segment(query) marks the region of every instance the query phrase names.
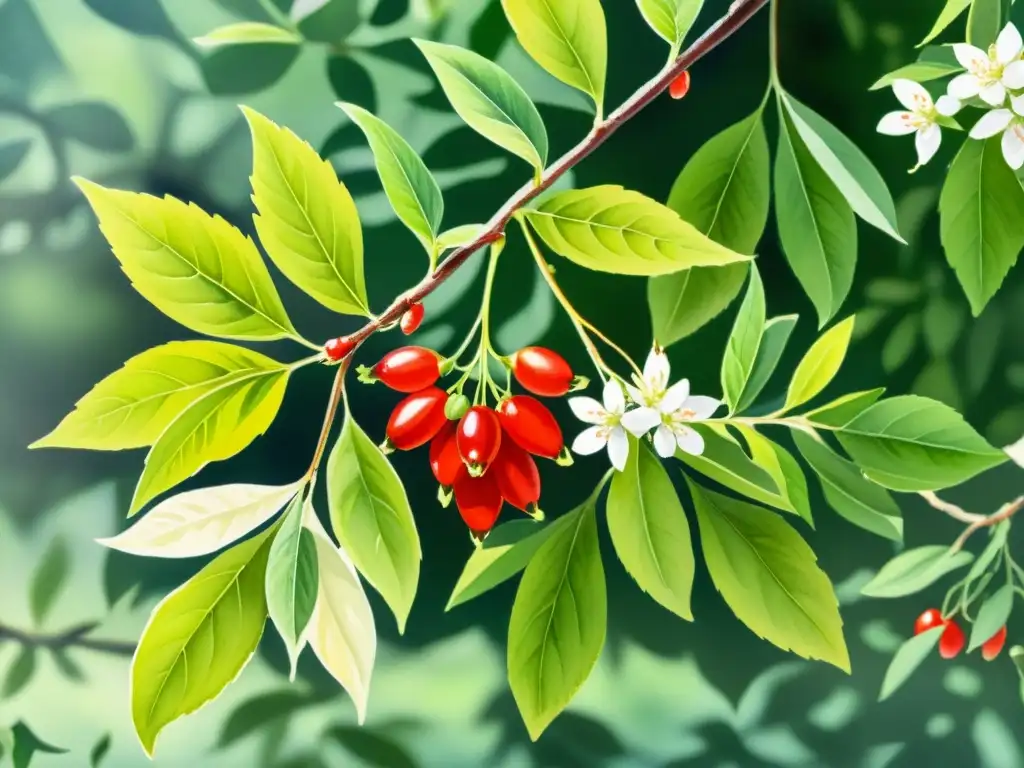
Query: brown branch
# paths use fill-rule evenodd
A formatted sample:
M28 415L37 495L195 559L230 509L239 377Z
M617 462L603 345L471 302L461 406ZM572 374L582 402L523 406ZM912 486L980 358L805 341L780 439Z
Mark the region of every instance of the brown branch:
M967 523L967 526L953 544L951 550L955 552L963 548L970 537L980 529L993 526L1014 516L1024 505L1024 495L1005 504L998 510L990 515L983 515L969 512L956 505L941 499L933 492L928 491L919 494L929 505L938 510L961 522Z
M42 648L57 651L74 648L89 650L119 656L133 656L136 649L136 643L91 638L86 636L98 626L94 623L86 623L57 634L33 634L0 624L0 641L8 639L27 647Z
M614 133L667 89L678 76L720 45L754 16L770 0L736 0L727 13L712 26L686 50L605 119L597 123L587 137L561 157L542 174L539 183L530 182L513 195L498 211L475 240L453 251L432 274L396 298L384 312L347 337L355 349L374 333L397 322L412 305L420 302L450 277L477 251L502 237L508 223L516 213L597 149Z

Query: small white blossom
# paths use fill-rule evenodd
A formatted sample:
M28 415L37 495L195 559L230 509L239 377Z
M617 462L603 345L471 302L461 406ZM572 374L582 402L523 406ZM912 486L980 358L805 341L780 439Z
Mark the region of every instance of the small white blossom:
M975 124L970 133L971 138L981 140L987 139L1002 132L1001 146L1004 159L1013 170L1020 170L1024 165L1024 96L1014 96L1011 101L1014 110L1002 108L989 111Z
M625 397L622 389L618 382L611 380L605 384L603 395L603 403L592 398L583 396L568 399L568 403L575 416L582 421L592 425L577 436L572 446L572 451L581 455L592 455L607 447L610 463L620 472L625 468L629 449L628 437L621 423L626 407Z
M995 44L987 52L967 43L955 44L953 48L955 56L967 72L954 78L948 85L948 94L961 101L977 97L993 107L1001 107L1005 102L1008 90L1024 88L1024 63L1020 59L1024 46L1021 34L1011 22L1000 33Z
M650 352L645 362L642 377L636 374L632 376L635 386L627 384L626 388L632 400L642 407L656 408L667 391L670 366L667 356L662 349L655 347Z
M936 103L925 88L918 83L904 79L896 79L891 86L896 97L907 110L890 112L881 119L876 130L885 135L898 136L916 133L916 146L918 157L918 163L912 171L922 166L934 157L941 144L941 129L937 122L940 116L951 116L959 110L962 104L956 99L949 96L942 96Z

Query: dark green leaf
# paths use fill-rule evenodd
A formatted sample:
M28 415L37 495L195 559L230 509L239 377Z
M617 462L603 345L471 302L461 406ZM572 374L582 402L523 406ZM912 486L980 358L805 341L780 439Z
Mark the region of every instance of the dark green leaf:
M211 94L225 96L249 94L267 89L283 77L299 55L300 47L293 45L269 44L254 44L250 45L226 46L214 50L201 61L203 77Z
M1004 330L1003 316L997 305L990 305L988 309L971 325L967 335L966 354L967 358L966 375L968 392L972 395L976 395L983 390L991 375L998 357Z
M967 22L967 42L986 51L990 45L994 44L1003 24L1002 19L1002 0L972 0Z
M921 330L921 315L915 312L905 316L893 327L882 348L881 360L883 368L887 373L891 373L904 365L916 349Z
M752 371L736 408L737 413L741 413L756 403L757 398L769 381L782 357L793 329L798 319L797 314L772 318L765 324L764 331L757 353Z
M904 551L884 565L871 581L862 588L861 592L866 596L880 598L897 598L916 593L928 587L945 574L963 567L970 563L974 558L972 553L962 550L954 552L948 547L940 545L928 545Z
M835 427L842 427L877 401L885 391L884 387L871 390L848 394L804 414L805 418L816 424Z
M291 18L298 22L299 29L304 39L331 44L339 44L352 34L361 24L360 3L349 0L296 0L291 10Z
M28 768L36 752L48 754L66 754L68 750L54 746L42 740L22 721L18 721L12 728L14 745L12 752L13 768Z
M363 727L347 726L333 726L325 734L336 741L349 752L365 763L376 768L415 768L418 764L410 752L403 746L389 737Z
M997 590L986 599L979 609L971 631L967 652L970 652L981 646L1007 624L1011 614L1015 595L1013 584L1007 584Z
M0 699L12 699L18 694L30 683L36 668L36 650L34 646L24 644L17 653L7 672L0 690Z
M962 334L965 318L965 314L961 304L950 300L941 295L935 295L926 304L922 315L924 339L932 356L938 358L948 355Z
M52 655L53 660L57 668L66 679L72 682L80 682L85 681L86 677L80 666L73 660L67 648L53 650Z
M70 553L64 539L58 538L53 540L40 561L33 576L29 589L29 601L33 622L38 626L43 624L65 584L70 568Z
M160 2L136 2L126 3L121 0L84 0L86 5L101 17L123 29L138 35L163 38L177 43L181 36Z
M765 300L762 282L756 265L752 264L750 268L750 278L745 296L737 315L724 354L721 370L721 384L725 399L732 414L736 411L752 375L765 328Z
M94 745L90 752L90 768L99 768L105 759L111 747L111 736L109 733L103 735Z
M280 719L288 717L306 707L313 706L318 703L317 698L294 688L288 688L277 691L272 691L258 695L244 702L232 711L224 723L217 742L218 748L226 748Z
M907 681L911 675L930 654L937 645L944 631L945 627L935 627L906 641L897 651L886 672L879 696L879 701L885 700Z
M333 55L328 61L327 67L328 77L333 92L339 101L356 104L372 113L377 112L377 96L374 83L363 63L357 58L347 55Z
M552 526L525 520L506 522L494 528L479 548L475 549L468 560L447 604L446 611L475 598L513 577L525 568L552 531Z

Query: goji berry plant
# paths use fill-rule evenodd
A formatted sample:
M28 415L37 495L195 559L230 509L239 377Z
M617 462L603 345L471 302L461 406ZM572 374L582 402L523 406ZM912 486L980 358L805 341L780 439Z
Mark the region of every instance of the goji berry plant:
M891 492L919 494L969 526L958 542L906 551L882 569L863 593L880 597L905 596L972 562L942 608L924 612L883 685L888 696L935 645L946 658L980 646L986 660L1001 654L1014 595L1024 592L1024 572L1011 555L1005 536L1021 499L988 516L964 512L933 495L1008 461L948 405L920 396L883 397L883 388L822 396L842 365L855 328L854 316L834 322L854 281L858 218L901 243L895 207L884 180L866 155L834 126L786 90L779 71L778 0L738 0L684 52L703 0L637 0L639 12L669 47L667 65L614 110L605 109L608 45L600 0L503 0L502 7L522 49L549 74L586 95L594 106L594 125L575 147L552 161L545 123L524 89L496 63L465 48L415 39L455 112L470 128L523 162L524 183L486 224L461 223L445 230L445 199L430 169L399 133L362 106L337 104L368 140L386 198L426 253L427 274L376 314L369 305L363 260L406 258L394 253L364 254L360 213L330 164L290 130L243 106L252 136L254 222L262 250L289 281L329 310L367 319L360 329L322 343L310 341L292 324L257 244L222 219L171 197L155 198L76 179L124 271L139 293L170 318L198 334L240 342L290 341L309 354L286 363L224 340L175 341L141 353L95 386L55 430L33 446L99 450L150 449L127 512L146 515L104 545L139 556L176 559L221 553L155 608L133 655L130 696L134 726L148 755L164 727L216 697L245 668L270 619L294 664L307 645L366 716L376 649L375 621L362 582L379 592L403 632L420 582L421 556L416 517L436 513L434 498L409 498L388 454L419 450L438 484L437 502L456 509L469 531L468 560L448 602L451 609L522 573L508 630L508 681L531 739L537 739L586 681L605 644L608 607L597 526L603 518L620 563L649 597L688 622L696 565L687 510L697 521L704 561L718 592L751 631L783 649L851 671L836 594L809 544L787 518L814 524L804 466L818 477L829 505L852 524L899 542L904 524ZM907 110L883 118L880 131L916 135L919 165L930 160L961 107L989 105L951 169L940 206L946 252L977 313L992 296L1024 244L1024 189L1013 171L1024 163L1022 42L1000 0L950 0L937 31L968 6L972 46L953 46L954 61L929 58L884 77ZM649 103L665 94L685 100L694 65L770 4L768 87L749 117L721 131L691 157L666 204L613 184L570 189L554 186ZM305 474L282 487L241 482L165 495L210 463L229 459L251 444L274 421L292 373L314 365L335 369L321 430ZM586 350L589 370L573 370L561 351L538 346L501 349L492 336L492 301L499 263L517 253L528 254ZM549 260L551 253L614 280L646 279L653 334L646 360L636 360L575 308ZM770 317L754 253L766 227L773 193L781 249L816 310L820 335L793 371L782 397L765 400L798 317ZM414 342L426 315L423 301L471 258L488 259L479 312L449 356ZM747 285L722 357L720 393L698 394L671 367L668 349L724 311ZM539 463L550 462L571 483L574 461L603 461L611 467L570 512L545 508ZM397 393L388 423L357 425L348 406L362 385L379 384ZM248 22L212 31L200 44L297 40L292 29ZM399 342L379 360L355 362L366 339L400 330ZM916 82L955 74L948 94L936 100ZM984 527L993 537L977 559L963 548L968 536ZM329 532L311 503L321 478L328 493ZM773 102L778 139L773 171L765 120ZM564 397L578 425L560 424L549 404ZM790 438L803 463L778 440ZM957 619L973 620L970 640ZM972 605L999 582L974 615Z

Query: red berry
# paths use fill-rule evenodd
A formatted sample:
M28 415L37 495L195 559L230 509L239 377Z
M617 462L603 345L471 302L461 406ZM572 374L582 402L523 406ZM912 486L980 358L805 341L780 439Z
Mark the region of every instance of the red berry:
M945 625L946 621L938 609L932 608L923 612L917 619L914 626L914 634L917 635L934 628Z
M669 90L670 94L673 99L681 99L686 96L690 88L691 78L689 70L683 72L669 85Z
M484 406L477 405L470 408L460 420L457 431L458 450L471 475L480 476L484 474L497 455L500 447L502 432L498 418L494 411Z
M990 661L996 658L1001 652L1006 642L1007 632L1005 624L999 631L985 642L982 646L982 656L986 661Z
M946 659L951 659L956 657L962 651L966 641L965 634L958 624L954 620L950 620L946 623L946 627L939 640L939 651L941 656Z
M522 448L510 439L502 440L498 455L490 472L495 478L502 496L511 505L530 514L536 514L541 490L540 476L536 464L531 456Z
M522 448L532 454L553 459L558 458L564 449L564 442L561 430L553 415L541 402L530 396L516 395L500 403L497 410L501 425L505 433Z
M406 346L396 349L384 356L371 370L372 378L380 381L393 390L406 393L417 392L434 384L440 376L439 364L441 357L432 350L421 347Z
M450 489L454 484L459 474L463 469L463 464L457 448L456 431L455 423L448 421L433 439L430 446L429 457L431 469L435 477L441 486Z
M400 328L405 335L409 335L415 332L420 326L424 318L425 310L422 303L415 303L403 315L400 321Z
M454 498L462 518L476 538L481 539L493 528L500 514L503 501L496 479L490 474L479 477L473 477L466 471L462 471L454 484Z
M396 406L391 415L386 430L387 437L390 445L401 450L410 450L425 444L434 438L448 422L443 411L448 394L437 387L430 387L405 398Z
M343 336L338 338L332 339L325 343L324 348L325 353L328 359L334 361L340 361L352 352L355 346L354 342L347 337Z
M568 363L557 352L541 347L525 347L511 356L512 371L519 383L533 394L550 397L559 397L568 393L574 382L574 375Z

